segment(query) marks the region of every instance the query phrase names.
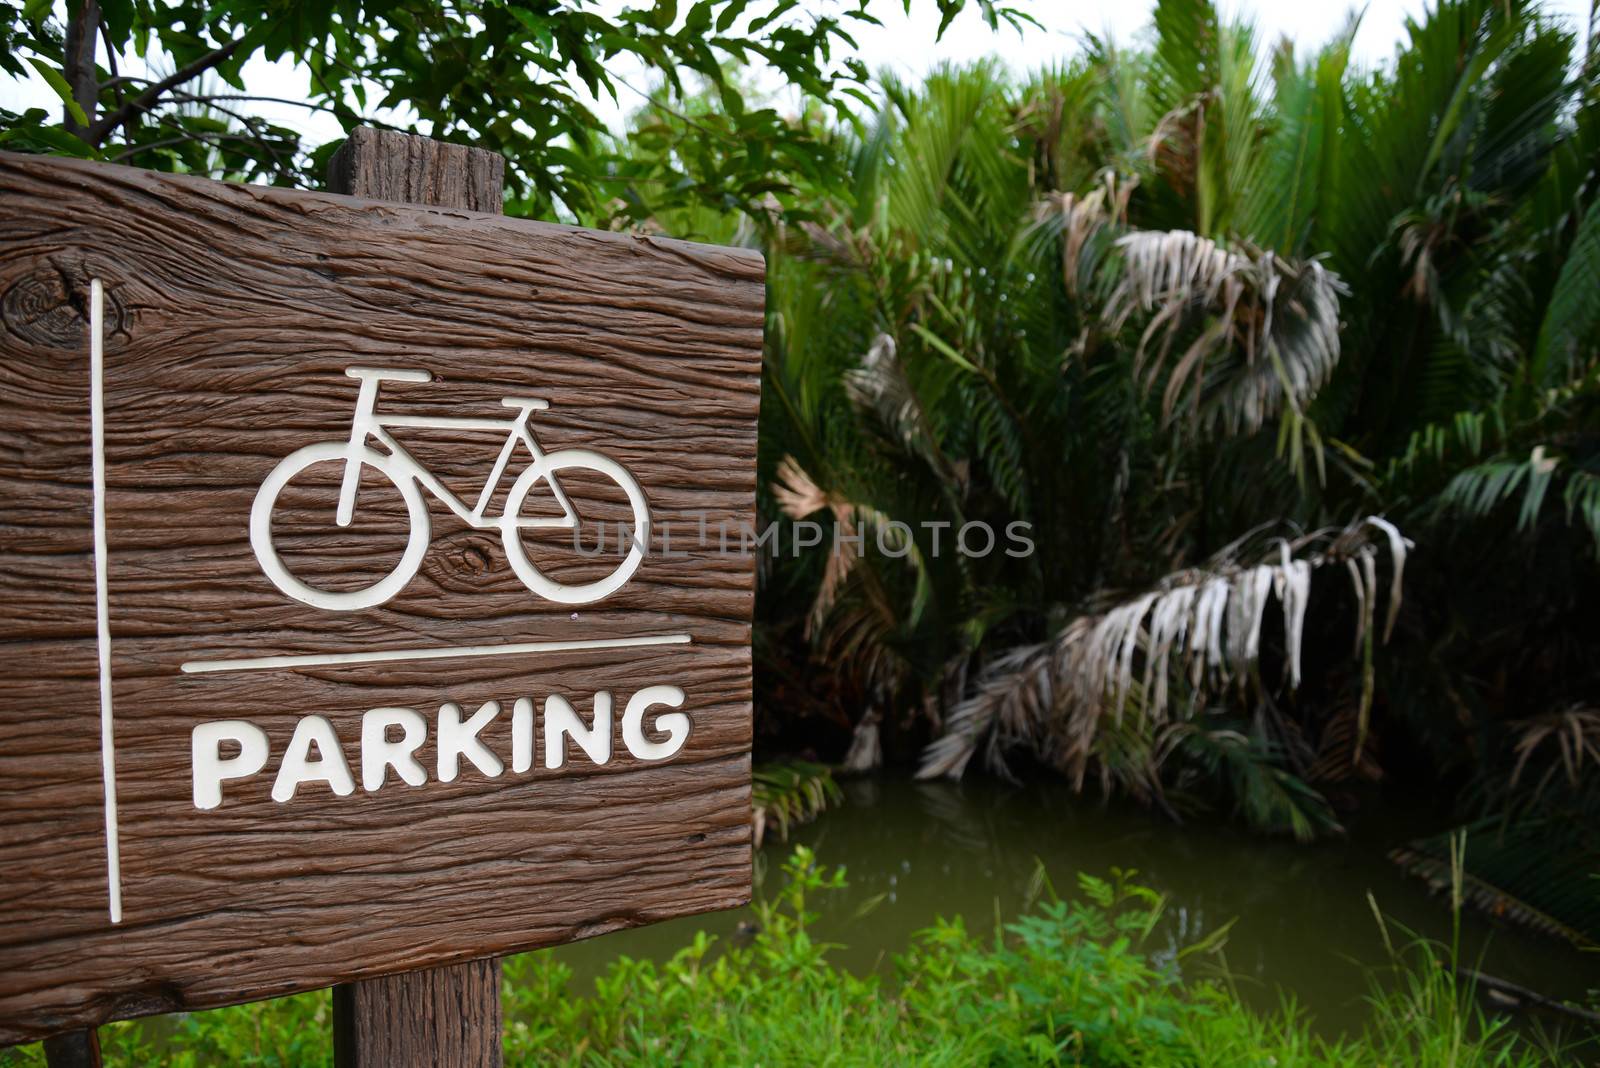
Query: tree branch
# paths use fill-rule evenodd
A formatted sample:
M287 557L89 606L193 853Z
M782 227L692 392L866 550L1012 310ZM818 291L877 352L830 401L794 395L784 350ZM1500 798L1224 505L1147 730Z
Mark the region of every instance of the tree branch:
M215 101L264 102L285 104L323 112L334 113L337 109L308 101L278 97L233 93L195 94L184 91L176 91L182 102L201 104L209 104ZM362 119L369 124L374 120Z
M86 139L92 146L99 147L109 135L134 116L155 106L163 94L225 61L237 48L240 42L233 41L194 61L168 77L152 85L138 96L124 103L114 111L90 126Z
M270 153L276 172L292 181L296 177L292 165L270 138L262 132L261 127L270 125L269 121L259 116L252 116L209 101L202 106L226 115L240 123L246 131L246 135L220 134L214 135L198 131L184 131L195 138L220 149L221 145L206 139L212 136L232 140L249 140ZM169 115L159 118L162 125L182 130L182 126ZM192 100L199 99L179 90L178 96Z
M64 60L64 73L71 90L74 102L81 108L86 118L86 124L78 124L69 109L63 120L67 130L91 144L98 145L97 141L92 140L99 89L95 60L96 42L100 19L98 0L84 0L76 16L69 21L66 34Z
M196 131L185 131L177 135L150 142L130 146L116 156L111 158L111 162L120 162L145 151L191 143L202 143L218 149L223 141L244 141L259 144L262 140L258 135L250 133L215 133Z
M117 63L116 50L112 41L106 20L102 17L98 24L99 32L107 53L110 78L100 86L101 91L107 88L114 88L116 101L119 106L124 102L123 82Z

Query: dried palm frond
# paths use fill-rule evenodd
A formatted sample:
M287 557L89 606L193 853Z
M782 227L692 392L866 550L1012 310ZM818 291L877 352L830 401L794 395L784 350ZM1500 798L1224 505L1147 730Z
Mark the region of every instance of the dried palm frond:
M780 463L771 489L780 508L792 519L800 520L825 509L831 512L840 528L841 536L835 549L828 553L820 586L807 619L806 634L810 638L830 610L859 556L854 538L856 532L853 521L854 506L841 496L824 492L792 456L785 456Z
M845 383L848 394L858 407L876 415L882 425L908 449L914 449L927 432L921 408L914 391L897 358L898 347L895 338L881 332L873 341L858 367L845 373Z
M785 456L780 463L771 487L775 499L786 515L798 521L825 509L832 514L836 525L836 536L827 556L822 580L807 620L806 633L809 638L822 626L861 555L867 527L873 527L883 545L898 555L916 555L916 548L902 525L896 526L879 510L821 489L793 456Z
M1071 192L1049 195L1036 208L1035 216L1039 224L1048 226L1059 239L1064 280L1068 294L1075 297L1087 288L1098 261L1098 257L1085 254L1096 246L1096 238L1109 229L1115 234L1125 224L1129 200L1138 183L1135 177L1119 176L1114 170L1106 169L1100 176L1099 183L1089 192L1080 196Z
M1339 297L1347 290L1342 281L1315 259L1297 262L1245 245L1233 250L1190 231L1131 231L1116 242L1123 255L1121 278L1103 314L1113 329L1119 329L1137 312L1151 315L1139 342L1137 370L1149 388L1164 371L1163 410L1170 418L1187 392L1195 416L1208 425L1220 424L1231 432L1252 432L1285 410L1301 413L1330 376L1339 358ZM1184 351L1171 359L1173 344L1186 327L1199 331Z
M1304 625L1312 572L1329 565L1352 565L1357 598L1358 650L1370 652L1378 595L1376 559L1381 545L1388 548L1392 572L1384 639L1395 621L1409 542L1387 520L1373 516L1338 531L1322 531L1278 544L1263 562L1247 565L1237 560L1237 543L1203 567L1174 572L1146 591L1104 611L1077 617L1049 642L1014 649L990 664L979 676L973 693L954 709L944 734L925 751L919 777L960 776L980 744L987 738L992 762L1011 744L1023 741L1068 773L1079 788L1103 719L1120 723L1127 710L1135 710L1142 724L1158 725L1171 719L1173 678L1183 680L1195 696L1253 679L1258 669L1262 628L1267 600L1275 595L1283 610L1287 686L1299 686ZM1363 737L1370 694L1364 693L1358 731Z
M802 519L823 509L835 507L839 502L821 489L793 456L786 455L779 464L771 490L781 510L792 519Z
M1533 788L1534 798L1541 796L1560 774L1570 786L1576 787L1581 783L1586 764L1600 765L1600 709L1574 705L1561 711L1513 723L1518 739L1514 749L1517 757L1508 783L1514 790L1537 753L1543 755L1548 748L1553 751Z
M945 484L955 487L965 486L966 479L958 468L950 463L942 451L922 403L901 362L895 337L879 332L858 367L844 373L846 393L858 409L873 417L896 446L913 455L922 457Z
M882 765L883 757L880 728L881 717L877 709L870 709L855 726L850 745L839 769L844 772L859 773L875 770Z
M832 601L819 616L816 604L807 622L807 635L815 640L818 659L822 662L835 665L853 664L852 672L867 690L881 694L896 692L907 683L911 666L895 643L905 620L877 574L869 567L853 567L840 582Z
M1311 763L1306 772L1306 781L1315 784L1332 784L1348 782L1354 777L1375 783L1383 778L1383 771L1374 754L1375 742L1371 731L1363 730L1358 704L1351 703L1340 707L1321 727Z
M1084 691L1068 681L1075 648L1090 632L1090 617L1075 618L1053 641L1013 648L991 663L979 678L974 694L958 703L947 720L945 732L926 748L918 778L929 778L944 775L959 779L983 738L987 735L989 766L1004 771L1003 751L1019 741L1043 747L1042 726L1053 722L1060 725L1056 763L1069 768L1079 788L1093 745L1099 715L1074 714L1097 710L1082 702Z

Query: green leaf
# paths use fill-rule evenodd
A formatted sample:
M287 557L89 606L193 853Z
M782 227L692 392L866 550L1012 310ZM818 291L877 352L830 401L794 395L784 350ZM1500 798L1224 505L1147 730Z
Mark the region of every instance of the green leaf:
M15 126L0 132L0 144L8 144L15 148L30 148L36 145L44 147L57 154L80 158L89 158L95 155L94 150L85 142L58 126L50 125L31 128Z
M910 325L915 333L941 354L963 369L976 374L981 374L980 369L947 342L919 323L914 323Z
M740 16L749 4L749 0L730 0L716 20L715 28L718 33L726 32Z
M1583 351L1593 349L1600 322L1600 239L1600 198L1586 210L1570 246L1540 327L1531 374L1535 386L1548 387L1564 380L1571 368L1581 366Z
M113 47L119 48L126 42L134 20L134 0L100 0L100 7L107 34Z
M87 126L89 121L82 108L74 98L72 90L62 73L54 67L35 57L28 57L28 61L40 74L61 99L73 120L82 126Z

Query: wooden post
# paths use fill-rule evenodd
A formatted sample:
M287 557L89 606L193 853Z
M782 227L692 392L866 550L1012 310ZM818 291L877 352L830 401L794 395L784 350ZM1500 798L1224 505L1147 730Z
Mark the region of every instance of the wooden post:
M344 984L334 987L335 1068L497 1068L502 1062L502 1049L499 960L491 959Z
M43 1042L43 1048L48 1068L101 1068L102 1063L97 1030L90 1028L50 1037Z
M342 984L333 989L335 1068L498 1068L503 1063L499 960L490 959ZM486 150L438 142L422 137L362 127L355 129L329 162L329 190L364 198L499 213L503 203L503 157Z
M440 142L403 133L358 127L329 161L328 190L370 199L479 211L497 214L503 210L504 158L488 150Z

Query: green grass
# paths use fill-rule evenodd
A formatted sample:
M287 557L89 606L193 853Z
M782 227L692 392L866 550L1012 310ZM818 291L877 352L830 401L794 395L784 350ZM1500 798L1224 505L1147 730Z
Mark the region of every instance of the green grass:
M1049 894L1022 918L982 933L956 917L921 932L897 959L893 977L858 976L829 962L830 945L812 937L813 899L843 886L843 871L825 869L802 847L787 862L782 890L756 908L759 931L744 945L723 944L702 933L665 963L619 957L589 990L574 990L571 970L548 952L512 957L504 967L507 1065L1088 1065L1435 1066L1457 1068L1543 1065L1595 1054L1595 1045L1557 1051L1481 1013L1468 986L1455 977L1451 947L1422 941L1391 948L1392 967L1374 973L1370 1021L1362 1034L1333 1040L1319 1037L1292 1003L1269 1015L1246 1009L1226 980L1183 978L1219 940L1155 958L1145 945L1163 910L1162 898L1119 872L1109 881L1084 876L1071 900ZM282 1068L331 1064L329 996L324 992L174 1018L172 1029L124 1023L101 1029L107 1065L239 1066ZM43 1065L37 1046L0 1055L3 1065Z

